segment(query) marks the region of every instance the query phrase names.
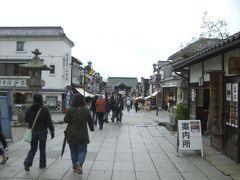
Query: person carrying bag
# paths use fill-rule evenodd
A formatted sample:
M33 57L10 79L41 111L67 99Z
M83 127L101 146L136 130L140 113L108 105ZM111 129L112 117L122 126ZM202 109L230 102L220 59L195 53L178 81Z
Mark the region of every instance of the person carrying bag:
M42 108L43 107L41 107L38 112L34 120L33 124L31 128L26 130L24 137L24 141L28 143L30 143L32 140L32 129L34 128L35 124L40 112L41 112Z
M39 167L40 168L46 168L46 145L48 130L49 129L52 140L54 137L54 128L50 113L47 107L43 106L43 98L41 94L35 94L33 97L33 103L27 110L25 114L25 120L28 124L28 128L33 130L32 131L32 139L30 143L30 149L24 161L24 167L25 171L30 171L30 167L32 166L33 160L36 153L39 145L40 156Z

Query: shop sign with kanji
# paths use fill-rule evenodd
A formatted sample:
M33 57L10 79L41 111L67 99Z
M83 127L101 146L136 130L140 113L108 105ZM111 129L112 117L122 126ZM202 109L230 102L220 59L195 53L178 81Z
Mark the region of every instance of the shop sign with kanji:
M190 150L201 150L203 156L202 138L201 127L201 121L199 120L179 120L178 123L179 149L181 154L181 151Z

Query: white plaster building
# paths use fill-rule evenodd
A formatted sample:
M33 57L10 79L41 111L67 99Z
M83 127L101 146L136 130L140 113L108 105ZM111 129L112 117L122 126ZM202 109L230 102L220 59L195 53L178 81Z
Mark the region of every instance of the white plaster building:
M65 34L62 27L0 27L0 95L8 95L11 99L12 104L24 104L26 100L27 94L31 93L25 81L30 78L27 71L18 66L20 64L28 63L33 57L32 51L38 49L42 54L39 56L47 66L52 69L49 71L42 71L41 77L45 82L45 86L42 87L41 93L44 98L45 104L50 106L50 110L62 112L65 98L65 89L67 86L71 86L71 61L72 57L71 52L74 44Z

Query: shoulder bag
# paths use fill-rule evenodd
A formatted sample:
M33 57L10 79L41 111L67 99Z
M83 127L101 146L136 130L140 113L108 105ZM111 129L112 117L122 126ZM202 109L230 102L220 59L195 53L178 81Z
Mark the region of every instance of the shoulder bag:
M36 123L38 117L42 109L42 107L41 107L38 112L35 118L31 128L26 130L26 131L24 135L24 140L25 142L30 143L32 140L32 130L34 127Z

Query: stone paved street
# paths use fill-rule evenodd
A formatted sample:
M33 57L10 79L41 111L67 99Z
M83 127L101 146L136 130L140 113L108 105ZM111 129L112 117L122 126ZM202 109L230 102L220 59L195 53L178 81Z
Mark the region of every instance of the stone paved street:
M15 180L28 179L63 179L70 180L74 179L95 180L182 180L229 180L233 177L224 174L215 167L212 162L216 162L217 156L211 156L211 153L216 152L206 145L207 152L204 152L208 158L215 157L211 162L202 158L199 153L193 152L184 153L181 158L176 151L176 136L170 132L163 126L158 126L156 121L160 120L161 122L170 121L167 112L159 112L158 118L154 112L142 112L136 113L132 110L131 112L124 112L123 123L112 123L104 124L103 130L95 129L95 131L90 133L91 141L88 147L88 152L86 161L83 167L83 175L79 175L72 171L69 149L67 144L63 157L60 156L61 152L63 137L63 132L65 128L66 124L55 124L56 130L55 137L52 141L48 136L47 149L47 169L39 169L39 151L36 155L34 163L29 172L24 172L23 161L29 149L29 145L21 140L25 128L13 128L13 142L9 142L10 154L10 158L6 165L0 165L0 180L4 180L11 179ZM52 115L55 122L62 120L63 115ZM223 156L229 165L232 161ZM235 170L239 171L239 166L235 165ZM237 176L235 172L236 180Z

